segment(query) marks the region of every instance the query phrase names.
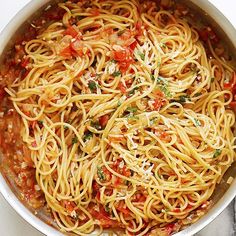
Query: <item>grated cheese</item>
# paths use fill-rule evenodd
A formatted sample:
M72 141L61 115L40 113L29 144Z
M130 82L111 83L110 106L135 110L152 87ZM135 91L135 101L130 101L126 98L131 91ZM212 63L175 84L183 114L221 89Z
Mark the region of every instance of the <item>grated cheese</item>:
M230 176L227 181L227 184L231 184L233 182L234 178L231 176Z

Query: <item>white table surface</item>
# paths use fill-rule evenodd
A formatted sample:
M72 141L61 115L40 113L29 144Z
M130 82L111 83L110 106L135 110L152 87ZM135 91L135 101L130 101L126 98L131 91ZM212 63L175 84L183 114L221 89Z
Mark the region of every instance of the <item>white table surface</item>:
M42 236L42 234L37 231L20 217L8 204L3 198L0 193L0 236ZM230 230L233 220L228 213L226 209L219 217L197 235L206 236L233 236L234 234ZM6 1L0 0L1 13L0 16L0 32L10 20L17 12L21 8L31 0L8 0ZM236 6L236 0L209 0L214 4L225 14L236 28L236 12L235 14ZM228 208L229 209L233 207L232 203ZM230 227L225 227L228 225ZM40 1L36 0L34 1Z

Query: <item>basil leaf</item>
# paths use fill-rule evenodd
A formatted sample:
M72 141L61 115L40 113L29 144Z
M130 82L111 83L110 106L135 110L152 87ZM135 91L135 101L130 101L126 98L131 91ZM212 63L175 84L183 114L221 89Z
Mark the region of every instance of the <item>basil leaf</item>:
M221 149L216 149L214 154L213 157L214 158L215 158L221 155L222 151Z

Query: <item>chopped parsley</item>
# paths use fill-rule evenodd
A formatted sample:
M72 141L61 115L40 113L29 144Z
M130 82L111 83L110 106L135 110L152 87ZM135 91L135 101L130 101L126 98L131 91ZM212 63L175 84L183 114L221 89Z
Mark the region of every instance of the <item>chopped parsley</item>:
M88 141L91 137L92 139L93 134L89 131L85 132L85 133L83 137L83 141L85 142Z
M129 107L125 110L130 113L134 113L137 112L138 109L135 107Z
M150 76L152 81L153 80L154 81L155 80L155 76L152 74Z
M213 76L211 79L211 83L212 83L216 80L215 79Z
M72 144L74 144L78 143L78 138L77 137L73 137L72 140Z
M129 93L128 95L130 96L134 95L136 90L139 90L139 87L134 87Z
M108 202L105 206L105 210L106 212L110 212L110 208Z
M166 43L160 43L160 47L162 47L167 48L167 47Z
M143 60L144 62L145 58L145 54L144 54L140 52L138 53L142 61Z
M43 125L43 121L41 120L39 120L38 123L39 125Z
M162 85L161 87L160 85L160 89L165 95L165 96L170 98L171 96L172 98L172 95L170 91L167 87L166 85Z
M64 125L64 130L68 130L70 128L66 125Z
M117 77L122 75L121 71L115 71L112 75L113 77Z
M201 93L197 93L193 96L196 97L201 96L203 94Z
M152 125L159 119L156 117L152 118L150 120L150 125Z
M215 158L221 155L222 151L221 149L216 149L214 154L213 157L214 158Z
M109 62L113 63L117 63L118 62L114 59L113 59Z
M96 82L91 80L92 81L89 81L88 85L90 90L93 92L95 92L97 88L97 86Z
M105 181L106 180L105 175L101 167L97 167L97 173L98 177L101 181Z
M120 100L119 100L117 104L118 107L122 105L120 104L122 104Z
M198 119L194 118L194 122L195 126L201 126L201 123Z

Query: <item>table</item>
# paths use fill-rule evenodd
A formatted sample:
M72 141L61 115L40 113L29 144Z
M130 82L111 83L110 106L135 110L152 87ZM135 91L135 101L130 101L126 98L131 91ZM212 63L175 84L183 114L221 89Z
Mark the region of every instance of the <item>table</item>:
M14 211L0 194L0 235L3 236L44 236L36 230L30 225L26 222ZM236 218L235 214L236 210L236 201L234 200L223 213L204 229L195 236L236 236ZM6 0L1 6L2 11L0 15L0 32L9 21L16 13L20 9L30 1L28 0ZM220 0L209 0L222 11L234 25L236 28L236 16L235 12L236 6L236 0L228 0L224 1ZM3 0L0 0L1 4Z

